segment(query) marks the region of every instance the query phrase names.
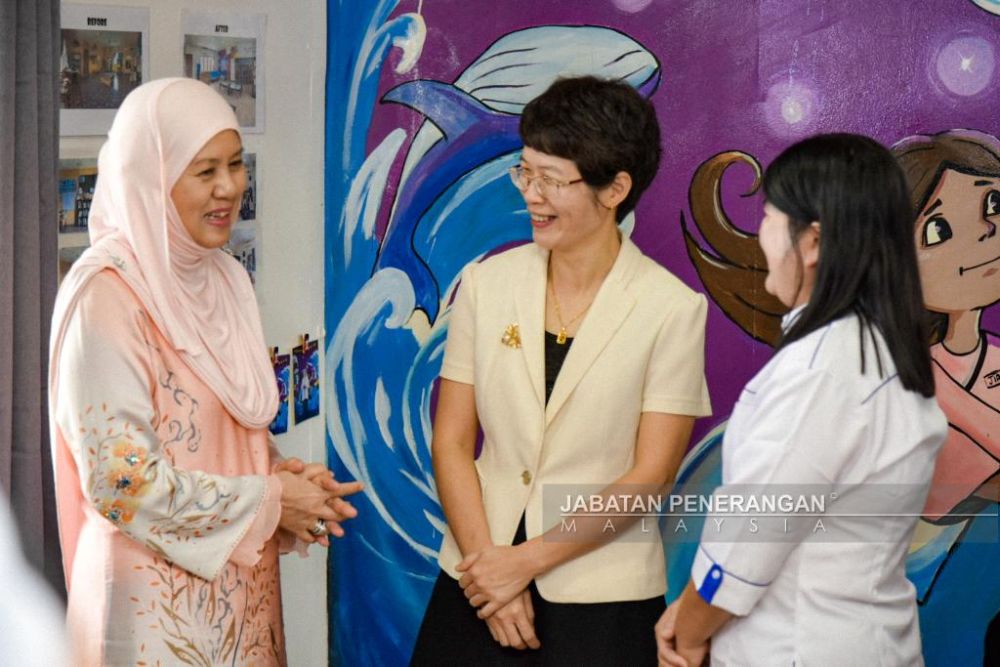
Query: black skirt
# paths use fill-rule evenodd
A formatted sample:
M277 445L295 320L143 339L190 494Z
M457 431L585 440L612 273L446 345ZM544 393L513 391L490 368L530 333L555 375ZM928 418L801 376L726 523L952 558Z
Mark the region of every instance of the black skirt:
M470 605L457 581L442 571L437 579L418 636L411 662L414 667L465 665L478 666L501 665L575 665L588 666L653 665L657 663L654 626L665 608L663 596L637 601L580 604L548 602L540 596L533 581L529 588L535 613L535 630L541 645L538 650L505 648L493 639L485 622L476 616L476 610ZM524 541L523 517L513 544Z

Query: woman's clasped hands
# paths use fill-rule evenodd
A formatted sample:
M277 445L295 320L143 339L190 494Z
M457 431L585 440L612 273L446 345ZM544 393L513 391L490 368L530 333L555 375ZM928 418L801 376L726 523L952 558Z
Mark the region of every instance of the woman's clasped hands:
M328 533L340 538L344 535L343 522L357 516L357 511L344 497L362 490L362 482L338 482L331 471L324 464L314 463L307 464L296 458L281 461L274 469L282 488L279 527L307 544L315 542L323 546L329 546Z
M486 622L494 639L503 646L519 649L541 647L534 626L534 613L529 585L534 578L541 574L523 545L515 546L491 546L467 556L455 567L462 574L459 583L471 605L477 608L477 615Z
M708 642L693 646L686 646L678 645L676 633L676 624L679 607L679 601L674 601L666 610L655 626L654 633L656 638L658 667L700 667L708 661L710 646Z

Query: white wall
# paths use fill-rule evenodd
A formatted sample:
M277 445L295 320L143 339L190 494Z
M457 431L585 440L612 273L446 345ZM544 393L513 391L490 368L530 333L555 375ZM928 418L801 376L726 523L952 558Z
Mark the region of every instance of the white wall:
M143 55L150 58L150 79L183 75L182 9L267 14L263 53L266 101L264 133L244 135L246 151L256 153L259 184L257 232L258 294L267 342L285 352L298 343L298 334L309 333L311 339L323 339L323 168L326 13L324 0L99 0L93 4L150 8L149 48ZM327 663L326 553L314 546L310 558L302 560L293 555L284 557L281 564L285 626L290 666L319 666ZM322 415L277 436L282 453L309 461L325 461L324 421ZM96 157L104 137L63 137L60 146L61 157ZM65 4L85 4L70 0Z

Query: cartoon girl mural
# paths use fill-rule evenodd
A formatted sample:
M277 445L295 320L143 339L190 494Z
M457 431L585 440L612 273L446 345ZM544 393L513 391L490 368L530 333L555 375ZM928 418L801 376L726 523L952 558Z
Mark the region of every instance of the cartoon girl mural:
M926 305L934 321L931 345L938 399L951 424L950 436L940 456L927 506L908 559L907 572L916 589L920 609L925 659L928 665L994 664L1000 610L1000 580L994 571L1000 556L996 535L1000 461L1000 337L982 328L982 311L1000 300L1000 235L1000 140L979 132L955 130L935 135L922 135L901 140L893 149L905 170L917 216L915 233ZM682 214L687 251L707 291L724 313L754 339L774 345L780 332L780 318L786 309L762 289L766 266L755 236L740 229L727 218L721 195L722 176L732 165L748 165L756 176L745 197L757 192L762 168L754 157L736 150L716 154L698 166L689 190L691 216L706 245L696 239ZM721 433L714 432L688 454L678 478L679 483L703 483L714 479ZM680 548L669 564L672 590L677 577L687 577L690 560Z
M963 616L960 626L972 641L985 636L983 664L997 664L1000 639L1000 603L995 568L1000 553L995 540L997 505L1000 500L1000 336L983 328L983 311L1000 300L1000 235L996 234L1000 215L1000 139L974 130L951 130L937 134L908 137L892 147L906 175L916 216L915 236L925 304L933 320L932 347L937 399L950 420L949 436L940 454L925 512L926 523L916 538L926 543L913 551L911 574L927 617L935 607ZM924 622L925 653L931 653L942 629ZM980 571L988 589L965 592L961 590L974 571ZM978 542L976 533L986 527L993 529L993 544ZM969 617L968 606L979 612Z
M961 514L997 500L1000 463L1000 337L981 328L982 311L1000 299L1000 243L996 225L1000 220L1000 141L989 135L967 130L954 130L934 135L920 135L900 141L893 149L906 174L917 219L915 233L925 304L935 321L931 351L934 362L938 400L949 416L952 431L940 456L926 512L928 518L945 521L949 513Z

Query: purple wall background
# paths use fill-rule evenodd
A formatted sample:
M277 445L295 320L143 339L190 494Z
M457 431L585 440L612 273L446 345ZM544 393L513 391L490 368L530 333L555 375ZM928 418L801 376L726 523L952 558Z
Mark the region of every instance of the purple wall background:
M376 208L366 197L350 199L349 186L365 191L362 166L383 165L372 153L393 130L404 128L407 137L387 176L379 172L376 185L387 182L375 231L384 235L408 145L425 117L401 105L373 103L374 76L378 76L378 95L415 78L451 82L491 44L510 32L545 25L593 25L612 28L636 40L659 59L662 81L653 97L663 128L664 158L659 175L637 209L634 238L640 247L695 289L706 293L686 252L680 219L689 213L687 192L699 164L721 151L741 150L765 164L793 140L819 131L861 131L889 145L909 135L964 127L1000 135L1000 118L993 109L998 90L995 62L1000 59L1000 17L967 0L824 0L329 0L326 208L327 290L327 417L330 460L339 478L353 476L366 481L366 493L356 500L360 513L330 559L332 663L338 664L405 664L437 569L433 559L444 522L433 494L423 391L437 373L435 351L443 339L420 340L386 315L413 281L378 292L395 274L374 263L382 245L357 226L359 203ZM949 551L947 567L924 568L938 581L932 600L920 609L929 664L980 664L985 625L1000 606L995 569L997 543ZM753 341L711 301L707 345L707 373L715 414L697 424L694 442L727 418L740 389L772 354L766 345ZM736 166L723 182L724 207L736 225L755 233L762 203L760 197L739 198L752 180L749 168ZM487 206L443 228L434 241L459 252L438 252L438 268L483 243ZM418 64L404 75L394 72L402 51L388 45L402 35L409 48L418 42L420 19L401 15L419 11L427 30ZM685 581L690 556L673 548L667 576ZM984 316L984 328L1000 332L1000 306L992 306ZM391 446L383 426L401 443L405 428L415 436L412 449ZM999 13L1000 0L977 0ZM413 270L414 253L402 263Z
M415 68L404 76L384 67L379 95L400 83L417 78L451 81L495 39L514 30L541 25L597 25L615 28L640 42L661 61L662 83L653 96L663 131L664 157L659 174L637 209L634 239L643 250L698 291L705 291L685 251L680 221L692 175L700 163L717 152L736 149L752 154L765 165L794 139L821 131L864 132L888 145L908 135L962 127L1000 134L1000 120L996 113L998 77L993 75L983 90L972 96L952 93L936 73L938 54L957 38L978 36L1000 54L1000 18L976 6L971 0L792 2L780 0L706 2L697 0L587 0L573 4L548 0L508 2L445 2L426 0L420 7L428 29L424 50ZM694 441L727 416L742 386L771 355L767 346L752 340L711 303L707 339L707 373L715 416L699 421ZM736 197L753 182L749 169L734 168L723 183L726 209L736 225L756 232L762 199ZM424 117L399 105L379 105L367 146L373 149L391 129L403 126L411 137ZM789 85L812 92L811 112L795 125L782 122L775 98L767 95ZM977 54L976 71L963 78L957 63L951 63L952 87L975 85L986 54ZM401 164L399 160L389 180L383 211L389 211ZM984 318L987 329L998 330L1000 309L994 307ZM394 15L418 10L418 0L402 1ZM400 54L394 51L386 64L395 64ZM646 5L634 13L619 8Z

